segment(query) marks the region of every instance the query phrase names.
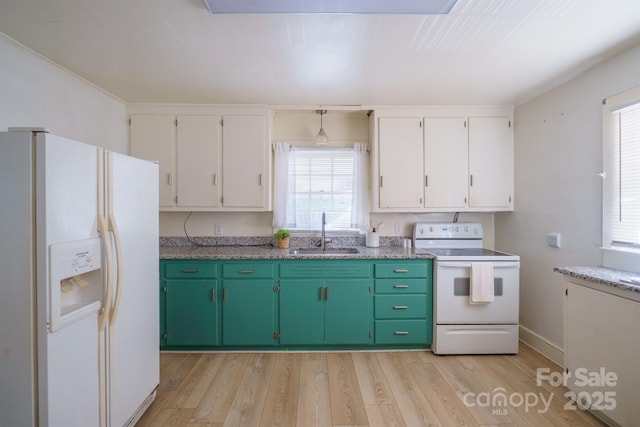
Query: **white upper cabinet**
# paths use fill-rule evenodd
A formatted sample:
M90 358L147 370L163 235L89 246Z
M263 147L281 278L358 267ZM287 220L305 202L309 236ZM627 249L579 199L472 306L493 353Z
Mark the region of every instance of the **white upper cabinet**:
M225 115L223 121L223 141L224 147L222 155L223 184L223 206L229 208L263 208L267 206L268 168L266 147L268 147L267 132L267 123L265 115Z
M158 162L159 168L159 201L160 207L171 207L175 206L175 134L175 117L171 115L132 115L130 119L130 155L147 160Z
M383 110L374 112L370 125L373 137L372 170L373 191L372 196L372 211L377 212L442 212L465 211L504 211L513 210L513 136L510 107L433 107L422 110Z
M379 207L384 209L403 208L420 208L423 203L422 176L423 164L423 136L421 119L413 117L395 117L391 118L381 118L379 124L379 175L378 179L379 199Z
M424 121L424 140L425 196L425 208L458 208L463 209L467 206L468 190L467 180L468 172L468 157L467 128L466 117L426 117Z
M192 116L185 116L177 117L177 156L176 160L177 182L177 206L188 207L219 207L219 161L220 127L221 117L204 115Z
M512 208L513 192L513 167L514 161L512 132L510 119L503 117L469 117L469 206L475 208L488 208L507 209Z
M156 115L138 114L131 116L131 155L160 162L160 209L166 211L266 211L270 209L270 181L269 133L270 122L268 113L250 111L246 113L236 110L231 114L212 114L160 114ZM181 112L179 107L175 107L174 112Z

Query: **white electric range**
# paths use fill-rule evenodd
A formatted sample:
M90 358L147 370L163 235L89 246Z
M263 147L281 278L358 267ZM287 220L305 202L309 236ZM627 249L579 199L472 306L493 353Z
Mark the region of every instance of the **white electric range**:
M428 253L434 255L434 328L432 350L435 354L515 354L518 350L519 291L519 276L520 260L519 256L483 248L483 231L480 223L416 223L414 227L413 244L417 253ZM472 268L481 269L480 263L492 263L492 268L493 290L492 301L483 303L472 303L470 296Z

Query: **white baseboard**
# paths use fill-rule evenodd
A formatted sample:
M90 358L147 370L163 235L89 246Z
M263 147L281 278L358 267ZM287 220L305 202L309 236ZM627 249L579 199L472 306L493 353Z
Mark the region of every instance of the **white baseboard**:
M561 367L564 367L564 351L538 334L521 325L519 327L519 337L522 342L535 350Z

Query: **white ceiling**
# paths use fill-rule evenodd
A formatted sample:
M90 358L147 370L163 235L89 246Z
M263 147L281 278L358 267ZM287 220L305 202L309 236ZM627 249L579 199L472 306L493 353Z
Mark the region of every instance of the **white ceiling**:
M640 0L459 0L448 15L249 14L235 15L211 15L201 0L0 0L0 31L127 102L224 103L292 105L423 105L518 104L589 67L604 57L640 41Z

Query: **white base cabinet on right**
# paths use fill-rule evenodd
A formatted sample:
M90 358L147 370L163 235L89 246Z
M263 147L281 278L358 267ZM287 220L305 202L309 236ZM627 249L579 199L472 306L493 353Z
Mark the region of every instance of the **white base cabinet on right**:
M566 286L564 306L565 340L564 361L565 367L566 385L570 389L569 398L576 400L567 404L576 407L590 409L597 415L622 426L637 426L640 420L640 302L632 300L574 283L570 282Z

